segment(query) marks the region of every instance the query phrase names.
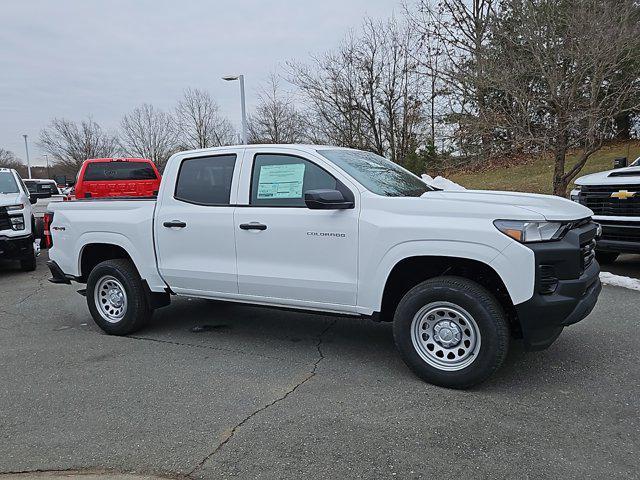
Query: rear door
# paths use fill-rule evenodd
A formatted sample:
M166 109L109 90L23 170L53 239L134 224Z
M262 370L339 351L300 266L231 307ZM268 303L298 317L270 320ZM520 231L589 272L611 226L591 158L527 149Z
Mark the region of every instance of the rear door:
M165 171L165 183L159 197L154 227L159 271L163 278L176 293L205 295L210 294L238 294L233 212L242 150L238 149L220 153L187 157L171 164L172 171ZM176 179L174 184L170 179Z
M355 194L356 188L348 185L348 180L326 162L303 153L284 154L268 148L246 150L242 179L240 186L245 205L236 207L234 225L237 248L239 293L269 303L324 308L335 304L335 309L348 311L356 304L357 284L359 195L354 195L356 208L344 210L311 210L304 204L304 192L313 189L336 189L338 184Z

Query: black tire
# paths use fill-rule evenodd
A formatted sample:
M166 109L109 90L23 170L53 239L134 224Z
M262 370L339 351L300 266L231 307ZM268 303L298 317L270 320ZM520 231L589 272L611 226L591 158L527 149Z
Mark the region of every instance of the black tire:
M595 256L599 264L604 265L610 264L614 262L618 258L619 254L618 252L612 252L608 251L596 250Z
M30 255L20 260L21 270L27 272L35 271L37 267L37 258L32 245L30 248Z
M509 344L509 328L505 313L496 298L484 288L475 282L461 277L444 276L427 280L417 285L404 295L397 307L394 317L393 328L395 343L404 362L419 378L436 385L450 388L465 389L475 385L487 379L501 366L506 357ZM472 343L466 344L467 340L453 347L453 351L466 355L455 368L460 369L449 371L429 363L425 358L429 358L431 363L438 362L437 358L431 358L425 349L419 352L420 347L414 347L414 332L420 332L431 323L431 334L435 332L434 326L456 318L454 312L447 313L448 306L470 315L471 322L465 323L470 326L474 322ZM435 353L456 355L444 348L425 332L417 336L425 339L423 346ZM464 335L463 331L471 333L468 329L456 323L454 329L459 327L458 333ZM418 317L431 311L432 304L437 312L427 317ZM425 322L418 330L414 330L414 317L418 323ZM442 362L452 361L440 356ZM465 324L463 319L459 324ZM431 342L430 348L427 342Z
M96 324L105 332L112 335L125 335L135 332L148 322L152 314L152 309L150 308L148 295L140 276L131 261L124 259L115 259L101 262L90 272L87 282L87 305ZM117 320L108 320L101 314L102 309L96 303L96 291L101 281L108 277L114 278L124 289L126 304L122 318Z

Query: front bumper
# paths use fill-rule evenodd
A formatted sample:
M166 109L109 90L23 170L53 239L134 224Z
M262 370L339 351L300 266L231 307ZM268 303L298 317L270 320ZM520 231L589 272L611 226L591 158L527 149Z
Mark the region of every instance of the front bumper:
M599 277L600 268L597 262L591 256L585 257L584 252L585 245L590 245L596 234L596 224L591 223L571 230L562 240L529 245L534 252L536 267L535 292L531 299L515 306L525 345L528 350L542 350L551 345L560 334L564 327L580 321L590 314L595 306L602 287ZM549 288L549 272L553 272L556 282L551 282L555 287Z
M597 243L598 250L622 253L640 253L640 222L636 221L597 220L602 225L603 233L602 238L599 239Z
M30 233L29 235L17 237L0 236L0 259L18 260L29 257L33 254L33 237Z

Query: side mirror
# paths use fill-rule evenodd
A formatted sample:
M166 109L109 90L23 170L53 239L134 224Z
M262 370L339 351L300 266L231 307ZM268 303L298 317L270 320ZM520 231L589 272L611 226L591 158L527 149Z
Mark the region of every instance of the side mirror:
M346 199L340 191L327 189L319 189L315 190L310 190L304 193L305 205L310 209L349 209L354 208L354 202Z
M627 167L628 163L628 162L626 157L620 157L614 159L614 169L622 168Z
M29 196L29 200L31 204L36 204L38 199L38 197L36 195L32 194Z

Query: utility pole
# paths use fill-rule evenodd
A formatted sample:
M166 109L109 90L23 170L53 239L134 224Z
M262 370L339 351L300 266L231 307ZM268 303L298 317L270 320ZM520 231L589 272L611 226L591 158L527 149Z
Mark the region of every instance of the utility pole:
M28 178L30 179L32 178L31 173L31 168L29 155L27 139L27 134L23 134L25 145L26 156L27 160L28 172Z
M47 178L50 179L51 179L50 169L48 159L48 155L46 154L44 154L46 164L47 172Z
M239 80L240 86L241 103L242 123L242 142L245 146L247 143L247 129L246 108L245 93L244 78L244 74L236 75L222 77L223 80L228 81L232 81Z

